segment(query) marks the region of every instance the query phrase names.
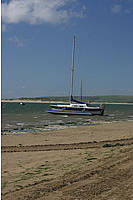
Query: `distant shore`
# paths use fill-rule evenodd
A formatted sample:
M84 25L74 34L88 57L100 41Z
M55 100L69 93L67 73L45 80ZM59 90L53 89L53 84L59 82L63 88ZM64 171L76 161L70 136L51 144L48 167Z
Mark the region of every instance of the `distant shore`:
M22 101L19 99L11 99L13 100L7 99L2 99L1 102L5 102L9 103L7 102L11 103L9 102L18 103L22 102L27 103L66 103L64 104L68 103L70 102L62 101L56 101L48 100L50 101L46 100L22 100ZM133 105L133 103L125 102L100 102L97 101L93 102L89 102L87 103L96 104L122 104L129 105L127 104L132 105Z
M69 102L57 101L49 101L45 100L47 101L39 100L21 100L23 101L16 99L10 100L6 100L4 99L0 101L3 102L12 102L16 103L14 102L18 103L22 102L27 103L67 103Z

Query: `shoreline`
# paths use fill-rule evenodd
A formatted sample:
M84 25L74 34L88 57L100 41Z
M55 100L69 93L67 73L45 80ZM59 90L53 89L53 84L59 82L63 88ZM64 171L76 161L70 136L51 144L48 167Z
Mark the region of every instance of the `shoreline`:
M49 101L35 100L22 100L24 101L17 100L13 99L15 100L6 100L2 99L1 102L6 103L21 103L19 102L28 103L57 103L55 104L60 103L69 104L69 100L68 102L62 101ZM123 102L88 102L91 104L117 104L120 105L118 104L122 105L120 104L125 105L133 105L133 103Z
M23 134L23 133L11 135L3 135L2 138L2 146L12 145L19 146L19 142L21 141L24 145L37 145L41 144L45 145L50 144L66 144L71 143L86 142L87 137L89 142L98 141L96 142L107 140L122 139L133 138L133 132L132 134L133 126L133 120L129 121L120 122L108 123L101 123L96 125L96 126L92 124L93 125L84 126L72 127L61 129L44 131L40 132L29 133Z
M84 124L80 125L69 126L65 125L64 126L60 125L54 125L54 127L52 128L48 126L47 127L46 129L42 128L38 129L38 130L30 128L22 128L22 131L21 128L16 128L11 131L10 129L10 131L6 130L1 130L1 137L5 136L9 136L26 135L31 135L42 134L54 132L53 133L56 131L64 131L68 129L68 131L72 129L73 131L73 129L77 129L77 131L79 127L81 129L83 128L84 130L84 127L98 126L101 125L109 125L121 123L123 124L123 123L127 124L125 123L133 123L133 120L129 119L131 120L121 121L122 120L118 121L110 121L112 122L108 121L109 122L105 121L93 121L93 122L89 124L90 123L83 125ZM17 129L17 133L16 131ZM44 130L41 130L42 129Z

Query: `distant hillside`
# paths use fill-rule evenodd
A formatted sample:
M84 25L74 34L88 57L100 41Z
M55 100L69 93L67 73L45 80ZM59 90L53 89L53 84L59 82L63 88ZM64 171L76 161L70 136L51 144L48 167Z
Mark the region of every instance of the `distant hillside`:
M98 102L110 102L114 103L112 102L123 103L133 103L133 96L119 96L115 95L117 96L111 95L113 96L93 96L85 97L82 99L87 100L91 102L95 102L93 101Z
M119 103L133 103L133 96L122 96L113 95L109 96L84 96L82 97L83 101L88 102L107 102L110 103L108 102L112 103L110 102L114 103L112 102L116 103L114 102ZM67 96L62 97L64 96L60 97L45 97L29 98L25 97L16 99L22 101L24 100L41 101L39 100L44 101L60 101L67 102L69 101L69 97ZM80 97L74 97L75 99L80 100Z

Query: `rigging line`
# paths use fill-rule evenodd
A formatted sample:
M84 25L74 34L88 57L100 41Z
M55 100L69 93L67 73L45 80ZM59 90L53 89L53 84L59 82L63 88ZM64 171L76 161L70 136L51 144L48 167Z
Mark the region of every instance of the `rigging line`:
M78 64L78 66L75 61L76 68L76 72L79 73L80 73L80 75L79 80L80 78L79 83L79 84L80 88L79 86L80 96L79 94L80 99L83 99L83 92L82 88L83 84L84 81L83 81L82 77L84 77L85 66L87 66L85 62L85 58L82 48L80 48L81 46L79 42L78 41L77 36L76 39L76 47L77 45L76 50L76 57L80 58L78 62L76 58L76 60Z

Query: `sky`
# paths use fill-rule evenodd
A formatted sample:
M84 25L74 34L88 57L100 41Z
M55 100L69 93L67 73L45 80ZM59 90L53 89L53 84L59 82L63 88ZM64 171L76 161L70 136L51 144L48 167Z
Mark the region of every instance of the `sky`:
M2 35L1 44L2 48L1 57L1 66L2 98L36 97L59 96L70 96L70 88L72 61L72 54L73 36L76 36L74 72L74 82L73 95L77 96L80 95L80 83L82 78L82 87L83 95L87 96L108 95L128 95L133 96L133 0L47 0L2 0L1 7L2 23L1 27Z

